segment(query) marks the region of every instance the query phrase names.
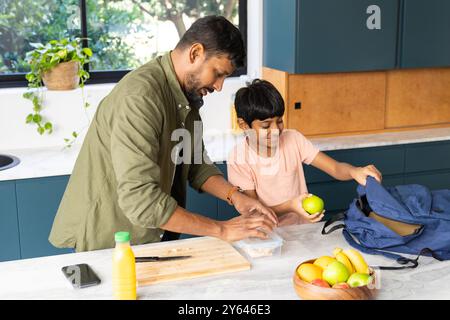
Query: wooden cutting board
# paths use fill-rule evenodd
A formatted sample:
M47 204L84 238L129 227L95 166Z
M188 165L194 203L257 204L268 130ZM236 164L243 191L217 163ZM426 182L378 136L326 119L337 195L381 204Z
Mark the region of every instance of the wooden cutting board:
M245 270L249 270L251 266L250 262L245 258L230 244L220 239L209 237L200 237L183 240L163 242L156 245L145 248L134 249L135 256L172 256L189 255L193 257L186 259L161 262L154 262L136 263L136 270L138 286L144 286L152 284L176 280L181 280L227 273Z

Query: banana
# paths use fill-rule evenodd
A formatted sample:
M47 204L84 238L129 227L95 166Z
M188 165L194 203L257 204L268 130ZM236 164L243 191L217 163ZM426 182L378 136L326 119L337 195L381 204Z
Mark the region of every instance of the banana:
M364 273L369 274L370 272L368 264L366 262L362 256L360 252L354 249L346 249L348 250L343 250L344 255L345 254L352 264L357 273Z
M350 274L354 273L355 271L355 270L351 262L348 257L344 254L342 249L340 248L336 248L333 252L333 254L337 261L338 261L344 264L348 270Z

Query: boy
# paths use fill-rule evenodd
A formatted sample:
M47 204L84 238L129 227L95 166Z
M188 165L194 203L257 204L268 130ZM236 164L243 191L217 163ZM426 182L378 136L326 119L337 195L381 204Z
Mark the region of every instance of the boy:
M296 130L284 129L283 119L284 109L284 101L277 89L267 81L256 79L247 87L239 89L236 94L235 105L239 127L245 132L245 139L231 151L228 161L228 178L231 183L241 188L245 194L259 200L265 205L272 208L279 217L279 226L293 224L319 222L323 217L324 211L313 215L308 214L302 207L302 200L309 196L303 170L302 163L316 167L338 180L355 180L360 184L365 185L366 177L370 175L381 183L382 176L375 166L355 167L346 163L338 162L317 149L312 143Z

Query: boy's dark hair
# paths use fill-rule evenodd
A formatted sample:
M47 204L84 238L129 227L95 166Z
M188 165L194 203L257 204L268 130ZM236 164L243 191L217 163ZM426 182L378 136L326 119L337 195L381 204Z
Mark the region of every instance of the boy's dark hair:
M227 55L236 69L244 66L246 54L243 40L239 29L224 17L212 15L197 19L184 34L176 46L177 49L183 49L195 43L200 43L204 46L207 56L212 55Z
M251 84L238 90L235 99L235 107L238 118L242 118L250 127L253 120L264 120L268 118L279 117L283 116L285 108L284 105L284 101L279 91L269 82L264 80L254 79Z

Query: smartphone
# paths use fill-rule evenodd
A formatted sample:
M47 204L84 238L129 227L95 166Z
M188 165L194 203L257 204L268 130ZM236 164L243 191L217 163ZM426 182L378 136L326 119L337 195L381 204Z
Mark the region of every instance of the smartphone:
M100 284L101 282L100 278L98 277L89 265L85 264L75 264L77 265L64 266L61 270L72 285L73 287L78 289L92 286Z

